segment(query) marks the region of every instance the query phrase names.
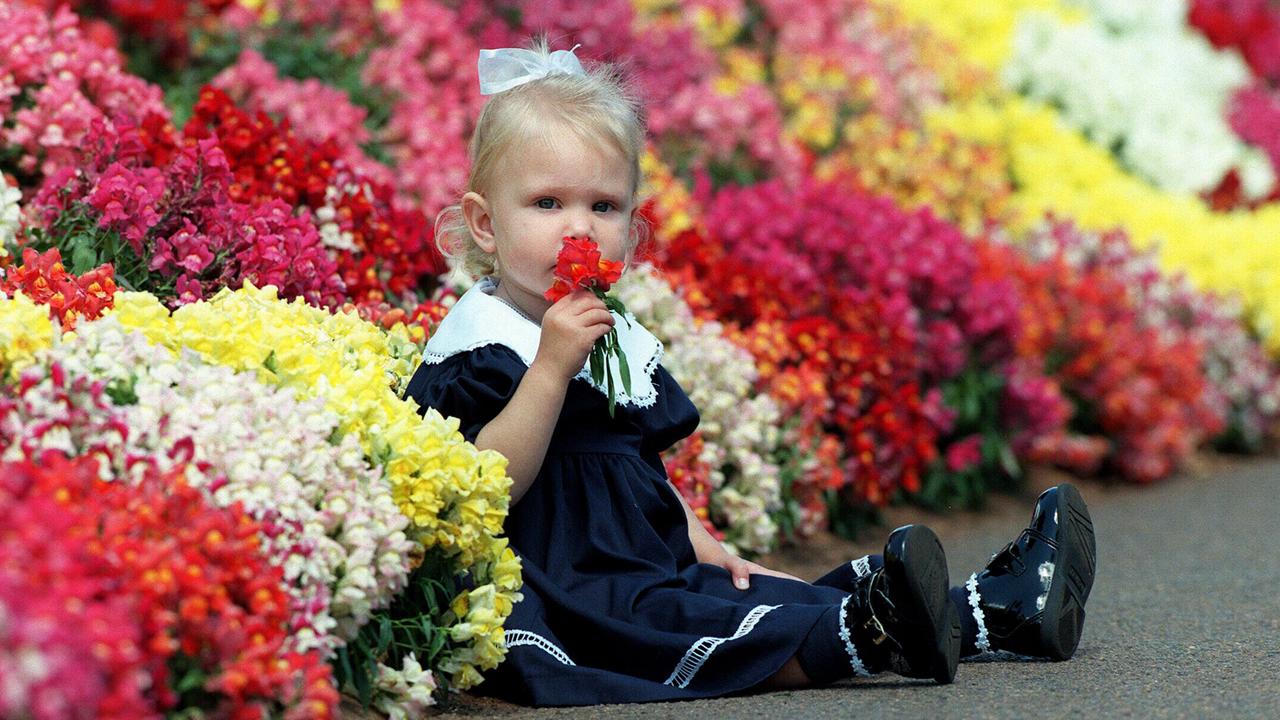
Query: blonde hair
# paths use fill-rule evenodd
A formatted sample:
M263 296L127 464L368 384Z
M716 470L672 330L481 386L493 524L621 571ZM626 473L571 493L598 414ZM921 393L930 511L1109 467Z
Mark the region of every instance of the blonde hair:
M621 153L630 166L632 208L637 205L640 181L640 157L644 149L645 127L642 107L620 69L610 64L594 63L585 67L586 75L552 74L493 95L483 107L469 145L470 172L466 191L486 195L495 186L498 161L514 143L537 137L552 122L569 130L585 142L600 143ZM463 270L475 277L494 273L493 258L478 247L465 222L459 204L444 208L436 218L436 245L444 255L458 260ZM640 215L634 215L627 242L628 258L647 234L648 226ZM530 43L529 49L547 59L551 53L546 39L540 36Z

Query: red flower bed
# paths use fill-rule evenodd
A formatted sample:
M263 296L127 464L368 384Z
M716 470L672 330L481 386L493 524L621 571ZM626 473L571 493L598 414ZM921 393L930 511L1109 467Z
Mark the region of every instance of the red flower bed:
M10 268L0 268L0 292L10 295L20 291L35 302L49 307L51 318L58 320L64 330L74 329L77 318L93 320L112 307L116 288L113 267L105 264L78 277L67 272L62 262L60 251L55 248L41 254L30 248L23 248L21 265Z
M1205 440L1222 431L1225 419L1202 372L1203 347L1190 336L1144 325L1124 281L1106 266L1074 268L1063 250L1039 261L1028 261L1011 248L991 251L987 261L1000 264L1000 274L1014 279L1021 286L1023 326L1018 339L1018 354L1032 363L1042 363L1076 407L1069 431L1061 431L1033 440L1030 456L1089 474L1108 467L1137 482L1149 482L1168 476Z
M1232 47L1238 49L1257 75L1273 83L1280 83L1280 7L1269 0L1191 0L1188 19L1190 24L1199 29L1217 47Z
M274 283L285 297L302 297L313 304L331 306L341 302L343 286L314 226L307 217L296 217L280 199L254 206L233 200L228 191L234 181L223 152L212 139L178 145L168 132L153 133L122 118L111 124L95 120L86 139L80 168L63 167L45 180L31 205L31 214L44 222L32 235L38 247L59 246L79 272L108 261L116 268L118 283L129 289L149 290L174 303L192 302L209 296L223 287L238 287L248 280L259 286ZM169 160L163 167L152 164L157 157Z
M784 404L784 413L798 419L798 447L818 460L790 489L803 513L802 525L812 528L826 515L822 507L825 491L841 489L853 504L885 504L899 486L915 490L924 467L936 454L936 431L927 411L937 405L921 398L919 386L911 381L915 367L906 336L880 321L881 306L865 298L820 297L791 304L777 286L785 281L760 265L729 257L724 247L695 232L687 232L659 252L661 261L678 277L677 287L696 283L698 294L690 299L728 325L738 328L734 338L756 356L761 374L760 384ZM834 465L835 457L832 430L848 450L842 466Z
M251 114L235 106L223 91L205 87L183 132L187 140L215 137L235 178L227 190L233 200L257 205L277 199L309 210L336 256L347 297L355 301L374 300L414 293L422 277L440 274L445 268L422 214L396 203L392 187L364 177L340 158L341 149L333 140L319 143L298 138L286 121L277 124L263 112ZM332 222L331 232L324 226Z
M235 507L225 510L208 505L200 493L186 485L179 470L164 474L149 468L137 484L99 479L99 461L89 458L66 459L52 451L38 461L0 464L0 511L6 519L0 530L0 602L6 621L0 628L0 666L6 677L6 692L0 696L0 714L7 716L133 718L155 717L189 708L224 717L259 718L274 716L317 718L333 716L338 698L327 667L318 654L283 655L288 604L278 568L270 567L259 552L258 525ZM18 672L18 663L29 663L38 657L46 672L34 676Z

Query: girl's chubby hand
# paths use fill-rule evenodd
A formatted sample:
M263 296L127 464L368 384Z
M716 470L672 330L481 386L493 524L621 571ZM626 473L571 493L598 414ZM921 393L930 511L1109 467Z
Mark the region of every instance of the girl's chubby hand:
M602 301L590 291L578 290L554 303L543 315L541 336L538 349L533 364L553 371L567 383L582 369L595 342L614 326L615 320Z
M800 578L786 573L770 569L761 565L733 555L728 555L721 565L730 573L735 588L742 590L749 589L750 583L749 575L754 574L761 574L803 582Z

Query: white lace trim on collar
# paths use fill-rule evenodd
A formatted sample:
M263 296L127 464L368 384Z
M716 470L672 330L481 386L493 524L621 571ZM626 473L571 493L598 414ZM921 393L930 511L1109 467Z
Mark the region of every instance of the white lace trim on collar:
M436 364L454 355L497 343L514 351L528 367L536 355L542 329L505 303L491 295L497 284L490 276L480 280L456 302L427 343L423 361L428 364ZM631 394L626 393L620 382L615 389L616 404L650 408L656 401L658 391L652 378L664 352L662 343L629 314L625 319L615 314L617 331L621 347L626 354L631 376ZM603 394L607 394L607 385L593 383L588 362L583 367L575 377L586 382ZM610 357L608 366L616 379L620 372L616 358Z

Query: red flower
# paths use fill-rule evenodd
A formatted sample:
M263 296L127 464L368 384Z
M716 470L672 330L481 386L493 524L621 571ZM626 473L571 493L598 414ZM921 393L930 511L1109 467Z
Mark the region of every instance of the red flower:
M544 295L547 300L555 302L578 289L595 289L605 293L620 277L625 264L602 259L597 243L588 237L578 238L570 236L564 238L564 243L557 257L554 284Z
M20 290L35 302L49 306L51 318L58 320L65 329L74 329L77 318L82 317L91 320L98 318L104 310L112 307L116 288L112 265L106 264L89 271L78 277L65 270L59 249L53 248L41 254L30 247L24 247L22 255L22 265L0 271L0 292L11 294Z
M949 447L946 452L946 463L949 470L957 473L962 472L978 464L981 460L981 453L982 437L978 435L971 435Z
M554 283L543 296L550 301L555 302L578 289L591 290L603 301L608 309L626 319L627 310L621 301L604 293L620 278L624 263L603 260L596 242L588 238L565 237L563 245L558 255ZM615 413L616 381L608 361L609 357L616 357L621 383L627 394L631 392L630 373L625 354L621 349L615 327L595 342L590 354L590 370L593 383L606 385L610 417Z

